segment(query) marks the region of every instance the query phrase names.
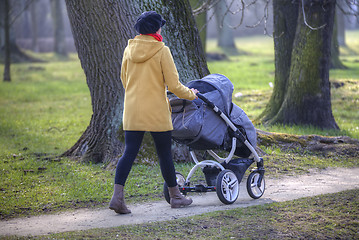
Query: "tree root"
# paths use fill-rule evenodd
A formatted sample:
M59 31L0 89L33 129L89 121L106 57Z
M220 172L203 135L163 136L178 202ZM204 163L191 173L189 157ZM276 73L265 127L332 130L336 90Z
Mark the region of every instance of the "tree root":
M288 150L292 149L297 150L313 152L322 154L326 156L341 155L345 155L351 157L359 157L359 140L355 139L345 136L332 137L328 137L316 135L297 135L278 133L274 133L262 131L257 129L258 144L264 146L270 146L274 145L277 146L283 150Z

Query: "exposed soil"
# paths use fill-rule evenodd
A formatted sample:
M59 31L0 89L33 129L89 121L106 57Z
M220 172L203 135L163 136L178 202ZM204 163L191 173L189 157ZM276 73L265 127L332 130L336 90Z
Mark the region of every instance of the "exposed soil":
M277 179L266 178L266 190L261 199L253 200L248 196L245 185L246 179L242 179L240 195L236 202L230 205L224 205L218 198L215 192L203 194L189 194L193 200L193 204L187 208L175 209L171 209L166 201L152 202L134 205L128 205L133 213L126 215L120 215L106 208L92 209L83 209L55 214L13 219L0 222L0 235L42 235L52 233L71 231L84 230L94 228L100 228L117 227L115 226L170 220L209 212L264 204L279 201L285 201L328 193L333 193L356 188L359 188L359 168L350 169L340 168L321 170L312 170L309 174L297 176L287 176Z

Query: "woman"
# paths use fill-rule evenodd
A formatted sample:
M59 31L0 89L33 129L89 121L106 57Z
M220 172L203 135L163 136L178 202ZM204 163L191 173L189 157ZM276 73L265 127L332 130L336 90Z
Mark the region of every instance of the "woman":
M161 171L163 177L169 187L170 203L172 208L176 208L186 206L191 204L192 200L186 198L181 194L177 185L175 171L171 151L171 130L173 130L171 115L171 110L166 93L167 89L181 98L192 100L196 98L197 90L187 88L179 82L178 73L169 49L162 41L161 28L166 22L162 17L154 11L145 12L138 18L134 27L141 34L130 40L124 52L121 71L121 78L125 92L123 120L123 128L125 131L125 151L118 163L116 170L114 192L109 207L117 213L123 214L132 213L125 204L124 195L124 189L125 183L138 152L145 132L149 131L153 138L159 159Z

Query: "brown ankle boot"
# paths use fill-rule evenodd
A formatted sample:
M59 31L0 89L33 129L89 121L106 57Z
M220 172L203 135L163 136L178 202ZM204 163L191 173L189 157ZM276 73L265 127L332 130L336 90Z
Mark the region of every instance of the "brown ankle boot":
M126 204L125 206L124 193L124 186L119 184L115 184L114 187L114 192L111 200L109 206L109 208L113 210L117 213L122 214L127 214L132 212L127 208Z
M192 203L192 199L184 197L179 190L178 184L177 186L173 187L168 187L170 198L171 209L172 208L177 208L187 206L191 204Z

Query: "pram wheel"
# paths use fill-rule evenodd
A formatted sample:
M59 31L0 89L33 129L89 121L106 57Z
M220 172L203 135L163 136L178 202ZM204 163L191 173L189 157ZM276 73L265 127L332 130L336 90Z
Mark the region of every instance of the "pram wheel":
M218 174L216 182L216 192L221 202L225 204L230 204L234 203L237 199L239 194L239 183L237 178L233 171L229 170L230 169L225 169Z
M176 176L177 184L179 188L183 187L185 183L185 177L180 173L176 171ZM166 182L165 181L163 188L163 189L164 196L166 200L170 205L170 199L168 187ZM186 194L187 193L183 194L186 195Z
M260 172L256 171L254 171L248 176L247 181L247 191L251 198L252 197L253 199L257 199L259 198L263 195L265 188L265 184L264 177Z

